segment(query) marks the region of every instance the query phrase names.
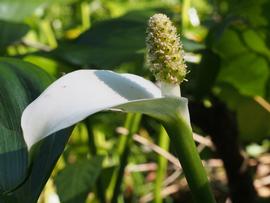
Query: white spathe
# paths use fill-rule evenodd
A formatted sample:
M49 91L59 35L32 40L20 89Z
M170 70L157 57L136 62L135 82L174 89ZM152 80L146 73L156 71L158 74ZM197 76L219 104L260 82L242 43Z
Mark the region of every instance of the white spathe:
M65 75L54 82L34 101L24 110L21 120L21 125L25 141L27 145L28 149L37 142L53 133L70 126L82 120L90 115L103 110L108 110L112 108L116 108L129 111L138 111L136 105L144 105L144 103L136 103L139 102L162 98L161 90L151 82L141 77L130 74L118 74L114 72L105 70L78 70ZM153 109L153 105L146 108L146 111L139 106L139 110L141 113L152 111L148 114L152 114ZM188 114L186 105L186 100L182 108L188 120ZM174 108L173 105L167 107L170 108ZM120 107L124 104L123 108ZM126 105L130 103L132 105Z

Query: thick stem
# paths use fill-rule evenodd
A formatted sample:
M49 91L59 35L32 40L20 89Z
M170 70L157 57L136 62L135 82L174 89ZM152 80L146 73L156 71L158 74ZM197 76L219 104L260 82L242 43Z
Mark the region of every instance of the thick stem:
M166 175L167 169L167 164L168 162L166 158L160 155L158 157L158 166L156 178L154 192L154 202L157 203L162 203L162 199L163 199L161 194L163 186L163 182ZM169 147L169 138L164 128L161 125L159 137L159 141L158 145L163 149L167 151L168 151Z
M202 203L215 203L215 200L211 190L205 170L203 166L195 144L193 139L193 135L191 127L182 119L180 117L176 117L168 121L163 123L165 128L167 131L171 141L177 154L177 156L181 164L191 191L195 202Z
M203 104L199 103L191 102L190 105L190 110L192 121L203 130L211 136L211 138L215 145L218 154L223 161L227 176L229 185L231 199L233 203L254 203L256 198L256 191L253 185L253 180L249 168L246 163L245 159L241 153L241 149L239 144L238 137L237 127L235 117L226 107L225 105L215 98L212 99L213 106L210 108L205 108Z

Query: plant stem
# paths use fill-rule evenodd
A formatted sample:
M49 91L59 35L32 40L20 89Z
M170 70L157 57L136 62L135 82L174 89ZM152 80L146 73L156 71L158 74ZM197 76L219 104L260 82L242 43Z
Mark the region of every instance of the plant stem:
M94 137L93 131L91 127L91 122L89 118L87 120L86 118L86 123L88 134L88 140L89 150L92 155L97 155L97 149ZM101 177L100 176L97 178L96 187L96 195L99 201L102 202L106 202L106 200L105 193L103 189Z
M195 202L202 203L216 203L212 193L208 180L207 176L198 153L193 139L193 135L191 127L181 118L178 116L164 122L163 121L164 126L168 133L182 167L184 172Z
M141 119L141 114L137 113L129 113L126 120L125 124L125 128L128 129L128 133L126 136L124 135L121 137L118 149L118 151L120 155L120 163L119 168L115 171L113 179L114 182L112 188L113 186L113 194L111 202L113 203L117 203L118 197L121 190L121 187L124 175L124 171L128 161L128 158L132 141L132 137L135 132L138 131L139 126Z
M81 16L82 26L82 30L85 31L90 28L91 23L90 22L90 6L88 1L83 1L81 4Z
M236 121L235 114L228 109L225 104L220 101L213 96L211 100L212 104L212 108L207 108L200 102L190 102L190 110L192 121L205 132L210 135L212 140L215 145L217 153L223 161L227 177L231 200L235 203L252 203L256 202L257 195L253 183L253 181L250 169L246 164L247 161L241 152L241 148L239 142L239 138Z
M157 203L162 203L162 198L163 200L161 193L163 186L163 181L166 175L167 169L167 163L168 163L167 159L160 155L159 154L158 161L158 165L156 178L154 192L154 202ZM167 151L168 151L169 145L169 138L164 128L161 126L160 130L159 139L159 143L158 143L161 148Z
M45 19L41 23L41 29L43 33L44 37L45 36L48 43L51 48L56 48L58 44L56 39L55 36L54 32L51 26L50 21Z
M188 27L190 23L189 22L189 15L188 13L191 5L191 1L189 0L183 0L182 3L182 33L184 33Z

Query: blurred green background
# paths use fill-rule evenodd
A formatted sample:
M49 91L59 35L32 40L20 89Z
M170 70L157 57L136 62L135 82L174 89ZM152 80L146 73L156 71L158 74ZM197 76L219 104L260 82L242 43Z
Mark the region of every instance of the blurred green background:
M161 12L166 14L171 18L178 30L184 47L186 60L189 71L186 82L181 86L183 96L188 97L191 102L199 103L206 109L211 109L217 100L226 106L227 111L235 116L238 131L237 138L245 154L250 157L250 166L255 168L252 174L255 186L260 197L270 197L270 181L263 182L266 178L270 178L270 106L270 1L264 0L122 0L0 0L0 56L15 58L34 64L56 78L71 71L87 68L94 69L108 69L120 72L133 73L155 81L145 64L145 32L148 18L155 13ZM118 147L125 120L125 114L108 113L99 113L77 125L40 198L39 203L58 203L60 198L62 203L89 202L98 202L98 190L107 193L113 172L119 163ZM161 152L156 151L159 129L159 124L144 116L138 133L139 137L130 147L131 153L125 174L120 202L151 202L153 198L153 190L157 167L156 163ZM194 131L200 134L197 141L201 156L205 159L207 168L214 186L218 202L224 202L228 196L228 189L223 167L211 143L208 132L194 122ZM190 196L181 170L174 164L169 162L165 182L163 186L165 202L190 202Z

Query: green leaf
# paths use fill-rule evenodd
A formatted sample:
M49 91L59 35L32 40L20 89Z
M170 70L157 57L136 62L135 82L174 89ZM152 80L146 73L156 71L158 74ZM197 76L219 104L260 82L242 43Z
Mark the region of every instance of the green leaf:
M23 60L29 62L38 66L42 69L44 70L51 75L57 78L61 76L65 73L71 72L73 69L74 71L74 67L70 67L66 66L60 62L49 58L32 54L33 55L28 55L23 58Z
M89 66L97 68L103 67L112 68L128 63L136 63L135 73L141 73L144 62L145 42L147 22L150 16L151 16L158 11L153 9L151 10L138 10L129 12L123 16L113 19L101 21L93 25L90 30L87 31L78 37L75 41L67 43L62 43L56 50L51 53L52 56L77 66ZM188 39L184 39L183 42L185 48L192 51L204 48L204 46Z
M36 98L41 91L50 83L50 78L38 69L32 65L17 60L4 58L0 58L0 163L1 167L0 174L0 188L2 193L15 189L20 184L21 184L26 177L28 166L28 154L25 145L20 126L20 120L22 112L29 102Z
M241 94L249 96L253 96L257 95L264 96L266 93L266 89L267 81L269 77L269 73L268 62L264 56L261 56L261 53L267 53L267 48L263 41L259 41L258 36L254 35L252 31L244 32L244 36L240 35L236 31L230 30L226 30L220 40L215 44L214 48L217 53L222 57L221 68L218 77L218 82L225 82L235 87ZM255 42L251 42L252 38ZM253 45L253 43L257 43L257 45Z
M53 168L57 160L64 148L66 142L69 136L68 129L64 131L60 131L58 136L53 135L42 141L31 153L31 160L25 144L20 125L22 110L31 102L54 80L51 77L38 67L32 64L20 60L8 58L0 58L0 167L0 202L11 203L17 203L22 202L35 203Z
M253 96L257 95L264 96L266 92L266 85L269 75L268 62L263 58L251 53L245 53L231 61L227 61L222 64L220 74L219 72L218 80L221 82L226 82L232 85L239 90L240 93L244 95Z
M236 15L241 17L250 23L256 26L265 26L269 25L269 21L270 17L269 12L270 4L268 0L255 0L257 1L251 0L240 0L234 1L236 0L230 0L229 3L229 7L230 7L229 11L231 15Z
M251 100L246 100L246 101L239 104L237 111L237 118L239 127L239 131L240 135L242 141L247 142L259 142L266 138L270 136L270 116L269 112L264 109L257 103L254 100L250 99Z
M51 0L48 0L5 0L1 0L0 3L0 19L10 21L21 22L25 19L24 18L30 15L39 7Z
M92 189L102 169L102 165L103 157L98 156L87 160L81 160L71 165L66 166L56 177L56 185L58 194L62 203L70 203L85 202L87 195Z
M242 35L244 42L247 46L249 48L253 51L260 54L265 55L267 57L269 57L270 55L270 51L265 42L267 40L262 37L264 36L260 36L258 31L252 30L253 29L248 29L243 32Z
M236 116L237 120L240 138L242 142L259 142L266 138L270 136L270 113L266 110L256 102L255 102L253 98L244 96L240 94L236 89L230 86L226 85L222 85L222 91L218 94L219 98L227 104L232 110L236 112Z
M0 26L1 30L0 35L0 50L13 43L19 40L20 39L28 32L29 28L26 24L18 23L14 23L10 22L0 21Z
M143 50L145 46L145 37L146 21L153 12L147 16L143 15L143 12L138 12L137 18L131 18L130 14L119 18L102 21L93 26L90 30L82 34L75 42L61 45L53 54L58 57L73 64L80 65L90 65L100 67L114 67L126 62L139 61L143 62L143 58L144 54Z
M234 57L236 57L242 54L243 53L247 52L247 50L240 38L236 31L235 31L231 29L228 29L223 32L221 37L216 40L213 48L223 59L228 60Z

